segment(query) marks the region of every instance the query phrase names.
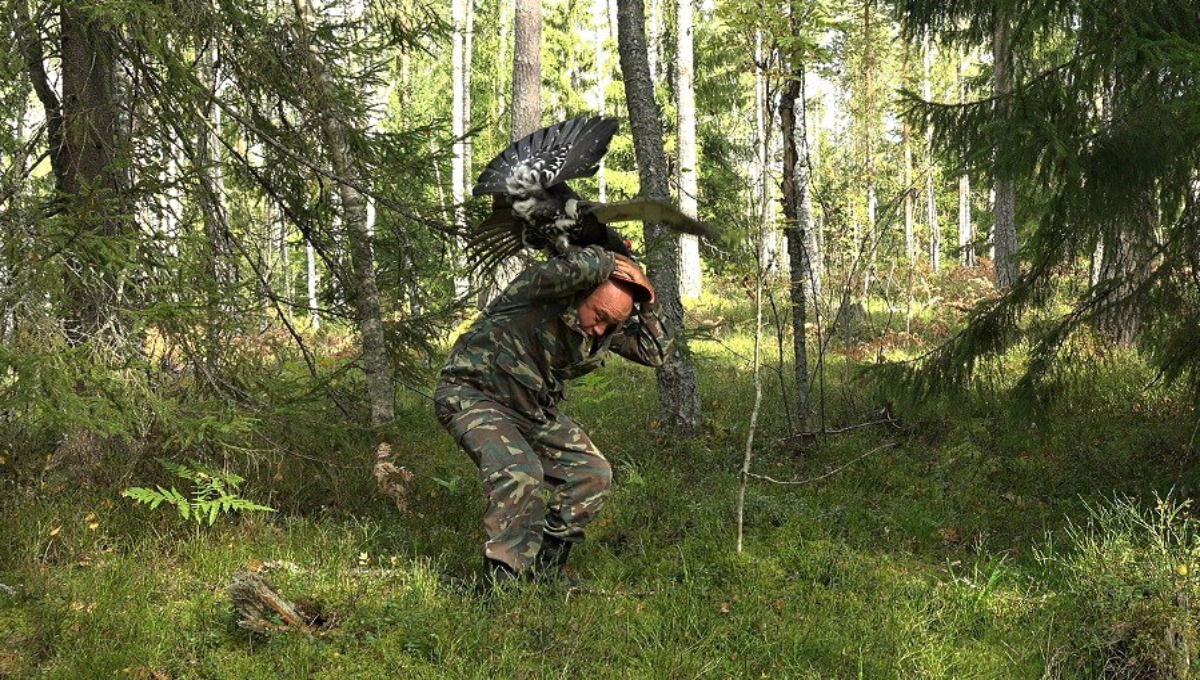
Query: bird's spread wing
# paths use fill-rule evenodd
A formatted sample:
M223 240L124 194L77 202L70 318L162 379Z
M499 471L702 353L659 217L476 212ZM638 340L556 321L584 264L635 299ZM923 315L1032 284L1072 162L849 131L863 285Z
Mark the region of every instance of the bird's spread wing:
M623 202L603 203L584 202L580 206L580 212L589 212L604 224L626 221L656 222L665 224L680 232L703 237L710 240L716 240L717 232L708 225L681 212L674 206L664 201L649 199L640 199Z
M469 237L469 249L475 265L485 271L507 258L518 253L526 246L523 227L518 221L509 203L503 199L495 201L492 213L483 221L472 228Z
M538 130L512 144L492 160L480 175L473 190L473 195L514 193L514 181L519 180L522 186L544 189L571 179L594 175L618 126L616 119L599 117L579 117Z

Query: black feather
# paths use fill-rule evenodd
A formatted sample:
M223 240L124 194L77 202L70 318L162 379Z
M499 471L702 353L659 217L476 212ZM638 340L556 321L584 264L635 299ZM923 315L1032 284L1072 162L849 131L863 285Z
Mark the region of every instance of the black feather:
M481 173L473 190L474 195L509 193L508 181L521 166L537 171L540 186L546 188L572 179L594 175L618 126L616 119L600 117L580 117L536 131L512 144L498 155Z
M536 131L511 144L493 159L480 175L473 191L474 195L494 194L492 215L472 229L468 237L473 259L479 267L488 268L525 248L561 250L565 247L597 245L628 256L630 252L625 240L607 223L631 220L662 222L682 232L712 237L714 232L701 222L685 215L669 204L645 200L608 204L586 201L567 184L568 180L595 174L618 127L616 119L601 117L578 117Z

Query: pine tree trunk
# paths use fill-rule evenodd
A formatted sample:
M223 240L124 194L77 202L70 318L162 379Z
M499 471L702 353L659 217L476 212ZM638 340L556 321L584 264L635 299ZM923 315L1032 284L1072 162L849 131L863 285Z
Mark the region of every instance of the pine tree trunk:
M808 248L811 226L807 200L809 189L809 174L807 164L807 129L803 87L804 65L797 63L794 67L780 106L781 127L783 139L783 170L781 186L785 219L791 277L790 294L793 334L794 376L796 395L796 411L799 430L805 430L809 409L809 396L806 329L808 307L812 288L809 282L813 274Z
M346 131L341 120L332 110L333 90L324 67L308 42L308 18L312 14L307 0L293 0L299 24L297 34L301 38L298 53L320 99L314 107L320 117L321 132L328 149L333 172L342 180L338 185L346 240L349 246L354 278L354 288L351 300L356 310L360 330L367 391L373 427L384 425L394 420L394 393L383 328L381 307L370 241L366 231L366 200L356 187L362 185L362 173L349 145Z
M998 289L1005 290L1012 286L1020 276L1017 236L1015 226L1015 184L1013 178L1003 171L997 171L994 180L995 201L994 206L994 236L995 284ZM1011 91L1012 66L1008 40L1008 16L997 9L994 18L993 51L993 93L997 100L997 116L1002 119L1008 116L1008 106L1003 98Z
M670 355L657 372L660 402L665 422L685 433L696 433L701 425L701 412L694 368L690 361L682 331L682 308L678 281L679 245L674 232L660 225L645 224L645 235L649 273L660 298L660 316L666 329L676 337ZM654 96L654 84L651 78L645 39L645 18L642 0L618 0L618 47L642 192L645 197L665 200L669 198L668 175L659 109Z
M693 81L693 15L692 0L677 0L677 48L676 52L678 151L679 206L682 212L693 217L697 217L697 168L695 96ZM698 238L691 235L682 235L680 239L681 259L681 293L684 298L698 298L702 292L701 267Z

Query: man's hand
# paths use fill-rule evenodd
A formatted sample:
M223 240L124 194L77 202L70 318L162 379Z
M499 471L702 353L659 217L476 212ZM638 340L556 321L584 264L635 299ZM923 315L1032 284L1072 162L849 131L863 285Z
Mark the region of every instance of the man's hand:
M657 295L652 285L639 265L631 259L621 254L614 254L615 268L611 277L615 279L626 283L636 290L635 300L644 307L656 305Z

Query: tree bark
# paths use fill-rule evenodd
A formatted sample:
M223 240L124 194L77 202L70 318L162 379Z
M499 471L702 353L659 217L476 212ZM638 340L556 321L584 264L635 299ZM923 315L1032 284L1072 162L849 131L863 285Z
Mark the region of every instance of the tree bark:
M805 430L809 408L809 397L806 328L808 302L812 287L809 283L813 274L808 246L809 242L810 218L806 200L809 189L809 170L807 164L807 130L803 84L804 68L803 63L795 63L780 105L781 128L783 137L783 170L781 187L785 219L791 277L790 296L793 332L794 376L796 395L797 428L801 431Z
M541 117L542 111L540 90L541 6L540 0L516 0L514 15L514 33L511 119L512 123L510 139L515 142L541 127ZM478 307L483 310L508 284L519 273L521 265L518 255L497 263L490 282L480 287Z
M913 171L913 160L910 125L906 117L902 123L903 169L903 183L905 188L904 205L904 231L905 253L907 261L910 267L914 266L916 262L915 223L915 211L916 193L913 187L914 178ZM905 46L902 73L905 86L909 85L910 61L911 48Z
M371 423L375 426L385 425L394 419L394 392L383 328L381 306L374 268L371 244L366 231L366 202L356 186L361 186L363 173L349 145L348 133L333 107L333 89L324 66L309 44L307 23L312 12L307 0L293 0L298 20L299 54L320 100L314 107L320 117L321 132L328 149L334 174L341 179L338 189L343 215L343 225L350 252L354 278L354 289L351 293L360 328L367 391L371 414Z
M1153 196L1143 196L1143 209L1133 211L1135 218L1142 217L1146 223L1109 218L1101 227L1101 233L1096 252L1099 265L1095 274L1095 287L1108 289L1096 315L1096 327L1117 347L1128 348L1133 345L1140 329L1141 320L1138 308L1129 301L1148 275L1150 266L1149 251L1153 250L1149 235L1154 233L1157 216ZM1110 78L1103 91L1101 120L1104 128L1111 128L1114 123L1115 111L1122 106L1129 106L1129 102L1123 101L1118 80Z
M933 144L933 126L928 126L926 130L926 179L925 183L926 205L926 226L928 231L930 267L935 273L940 267L941 258L940 235L940 227L938 223L934 177L934 165L932 148ZM931 95L931 74L932 48L927 34L923 40L923 99L929 102Z
M464 233L466 229L465 189L467 164L465 135L466 131L466 94L469 87L469 76L465 67L465 49L468 0L452 0L452 24L451 47L452 133L451 191L455 228L458 233ZM454 280L455 296L460 299L467 294L470 288L470 280L466 275L465 242L460 236L457 244L459 253L457 265L459 271Z
M693 75L693 15L692 0L677 0L677 48L676 52L678 152L679 205L682 212L692 217L697 217L697 183L696 117ZM698 238L691 235L680 235L681 261L681 293L684 298L698 298L702 293L701 267Z
M679 247L675 232L660 225L646 224L644 229L649 273L660 299L660 316L666 328L675 338L670 355L657 371L659 395L664 421L683 433L697 433L701 424L701 412L694 368L690 360L682 333L682 309L678 279ZM645 197L663 200L669 199L668 175L659 109L654 96L654 84L651 78L645 39L645 15L642 0L618 0L618 47L642 192Z
M994 207L994 248L995 284L998 290L1005 290L1011 287L1021 275L1017 251L1018 245L1015 223L1015 184L1013 178L1001 168L997 168L994 179L995 202ZM993 94L997 101L996 116L1002 120L1008 117L1009 109L1005 97L1011 92L1012 72L1011 54L1008 43L1008 16L997 7L994 17L993 50Z
M541 0L517 0L515 15L513 72L512 129L511 139L515 141L541 127L540 66L541 32Z
M873 47L872 10L873 0L865 0L863 8L864 52L862 63L862 74L864 85L862 128L864 152L866 203L867 241L865 250L867 258L863 271L863 298L867 297L876 266L876 257L879 239L876 222L877 218L877 193L875 183L875 163L873 137L875 131L873 123L874 107L873 87L874 63Z
M970 190L970 181L968 175L964 174L959 177L958 186L958 244L960 251L960 265L969 267L975 265L975 255L973 245L974 234L971 219ZM960 47L957 64L959 104L966 104L966 85L964 76L965 64L965 57Z
M114 309L122 287L118 266L104 260L102 241L128 236L132 231L127 204L127 178L119 160L124 150L119 127L120 108L117 91L116 38L111 29L92 16L84 3L65 3L60 7L61 35L62 87L61 117L62 137L57 153L56 182L64 208L76 234L66 258L65 287L65 327L69 342L77 345L103 333L111 338L121 337L123 325Z

